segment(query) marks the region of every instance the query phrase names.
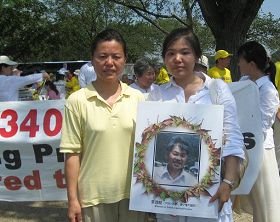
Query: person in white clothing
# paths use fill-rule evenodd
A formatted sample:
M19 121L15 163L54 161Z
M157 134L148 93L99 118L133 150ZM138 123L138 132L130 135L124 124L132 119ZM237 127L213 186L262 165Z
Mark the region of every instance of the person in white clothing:
M96 74L93 66L91 62L89 62L85 64L80 68L80 73L78 77L79 83L81 88L83 88L91 82L96 80Z
M267 73L271 73L270 65L266 50L262 45L255 41L250 41L243 44L238 50L239 66L242 77L240 81L249 79L256 83L259 89L259 98L254 99L259 99L262 122L262 127L264 138L264 157L258 177L249 195L240 197L241 208L249 213L253 214L253 222L277 222L280 218L280 192L279 194L280 186L280 181L276 159L272 125L274 123L279 104L279 98L277 90L271 81L270 77Z
M179 103L208 104L212 104L209 88L213 80L204 74L197 75L194 70L195 65L202 54L199 41L196 35L189 28L180 28L174 30L166 36L163 44L162 55L163 59L168 71L172 76L171 81L160 86L161 96L151 93L148 99L152 100ZM223 148L222 157L224 164L224 175L222 182L218 185L214 187L215 189L208 190L210 202L217 200L219 201L219 218L215 219L192 217L188 217L169 215L157 214L157 222L165 222L169 221L176 222L196 221L211 222L217 221L222 222L229 222L233 220L230 198L231 192L239 178L239 166L244 158L243 143L243 138L237 120L237 113L235 100L228 86L223 81L215 80L217 82L216 87L218 93L215 104L224 105L224 130L225 144Z
M9 101L18 101L19 93L19 89L25 86L33 83L42 81L45 78L49 78L49 75L46 73L41 73L24 76L17 76L13 75L13 69L17 64L17 63L11 60L10 60L8 56L4 55L0 56L0 102Z
M155 80L155 69L152 63L146 58L141 58L136 61L134 65L134 72L136 77L136 81L129 86L131 87L138 90L144 94L145 98L147 98L150 92L153 91L158 92L159 90L159 86L153 83Z
M194 68L196 72L202 72L206 74L207 74L209 68L209 64L208 59L206 56L202 55L199 59L195 66L195 68Z

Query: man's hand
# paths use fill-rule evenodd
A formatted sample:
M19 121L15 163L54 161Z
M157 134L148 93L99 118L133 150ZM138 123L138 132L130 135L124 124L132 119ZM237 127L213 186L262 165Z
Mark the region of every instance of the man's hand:
M224 182L222 182L219 187L217 193L212 197L211 198L209 202L211 203L218 199L219 201L219 213L222 210L224 203L228 201L230 197L231 192L231 188L230 185Z
M68 218L69 222L82 222L82 219L81 208L80 204L78 200L74 201L68 201Z

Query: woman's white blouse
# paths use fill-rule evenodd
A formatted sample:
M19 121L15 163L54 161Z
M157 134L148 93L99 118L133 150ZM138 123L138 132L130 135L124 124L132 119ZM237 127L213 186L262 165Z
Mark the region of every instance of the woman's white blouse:
M155 95L160 94L160 90L159 86L153 83L148 89L144 89L142 88L135 82L135 83L130 84L132 85L128 85L133 88L138 90L144 94L145 99L147 99L150 93L153 91L154 96Z
M263 76L255 81L259 89L259 99L260 107L262 122L262 128L264 136L264 148L268 149L271 148L275 147L274 143L272 126L275 120L276 115L279 105L279 98L278 93L276 89L272 83L269 78L269 76ZM250 78L247 76L243 76L240 80L240 81L244 80L248 80Z
M210 84L213 80L208 76L204 74L205 80L203 87L194 95L190 96L190 97L187 103L200 104L215 104L224 105L224 123L225 145L223 149L222 158L230 155L239 157L244 159L244 155L243 146L244 148L243 137L239 125L237 121L237 113L235 100L227 84L222 81L217 81L216 87L217 93L216 101L212 101L209 90ZM171 78L171 81L167 83L160 86L160 93L155 94L151 92L147 100L154 101L161 101L170 102L185 103L185 96L183 88L182 88L176 84L173 78Z

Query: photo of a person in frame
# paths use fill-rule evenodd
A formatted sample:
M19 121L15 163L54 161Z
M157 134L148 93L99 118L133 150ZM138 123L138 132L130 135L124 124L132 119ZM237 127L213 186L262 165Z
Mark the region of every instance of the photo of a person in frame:
M155 182L161 185L167 185L185 187L195 186L198 182L197 176L189 171L188 173L185 169L192 147L190 143L181 135L176 135L172 136L167 145L163 150L164 154L165 162L162 166L156 166L159 164L155 164L153 178Z

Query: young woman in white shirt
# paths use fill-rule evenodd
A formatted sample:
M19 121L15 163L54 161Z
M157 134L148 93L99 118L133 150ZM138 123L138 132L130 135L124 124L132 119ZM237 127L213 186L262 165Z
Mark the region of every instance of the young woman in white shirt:
M250 41L242 45L238 50L239 66L242 77L241 80L249 79L255 82L259 89L259 99L262 122L262 126L264 137L264 156L261 169L258 177L249 195L245 197L246 201L246 209L248 209L248 200L251 205L253 212L248 212L253 214L254 222L277 222L280 218L280 181L276 159L272 125L273 125L279 105L279 99L277 90L271 81L269 75L267 74L270 67L269 59L266 50L262 45L255 41ZM241 200L241 208L243 208L242 204L244 204L244 196Z
M202 54L199 41L196 35L189 28L180 28L172 31L165 39L163 44L162 55L163 59L168 71L172 76L171 81L165 84L160 86L161 92L160 96L151 93L149 97L150 100L175 102L182 103L207 104L212 104L209 88L212 80L206 75L202 73L197 74L194 69L196 63ZM157 222L163 222L171 221L176 222L205 221L209 222L220 221L226 222L233 221L230 198L232 187L226 181L230 181L233 183L238 180L238 172L240 161L244 158L243 143L243 138L237 120L236 104L229 88L223 81L217 81L217 96L215 104L224 105L224 129L226 140L222 155L225 165L225 173L224 177L225 181L221 183L214 192L209 193L211 197L210 202L218 200L220 213L218 219L213 219L194 217L186 217L169 215L157 214Z

